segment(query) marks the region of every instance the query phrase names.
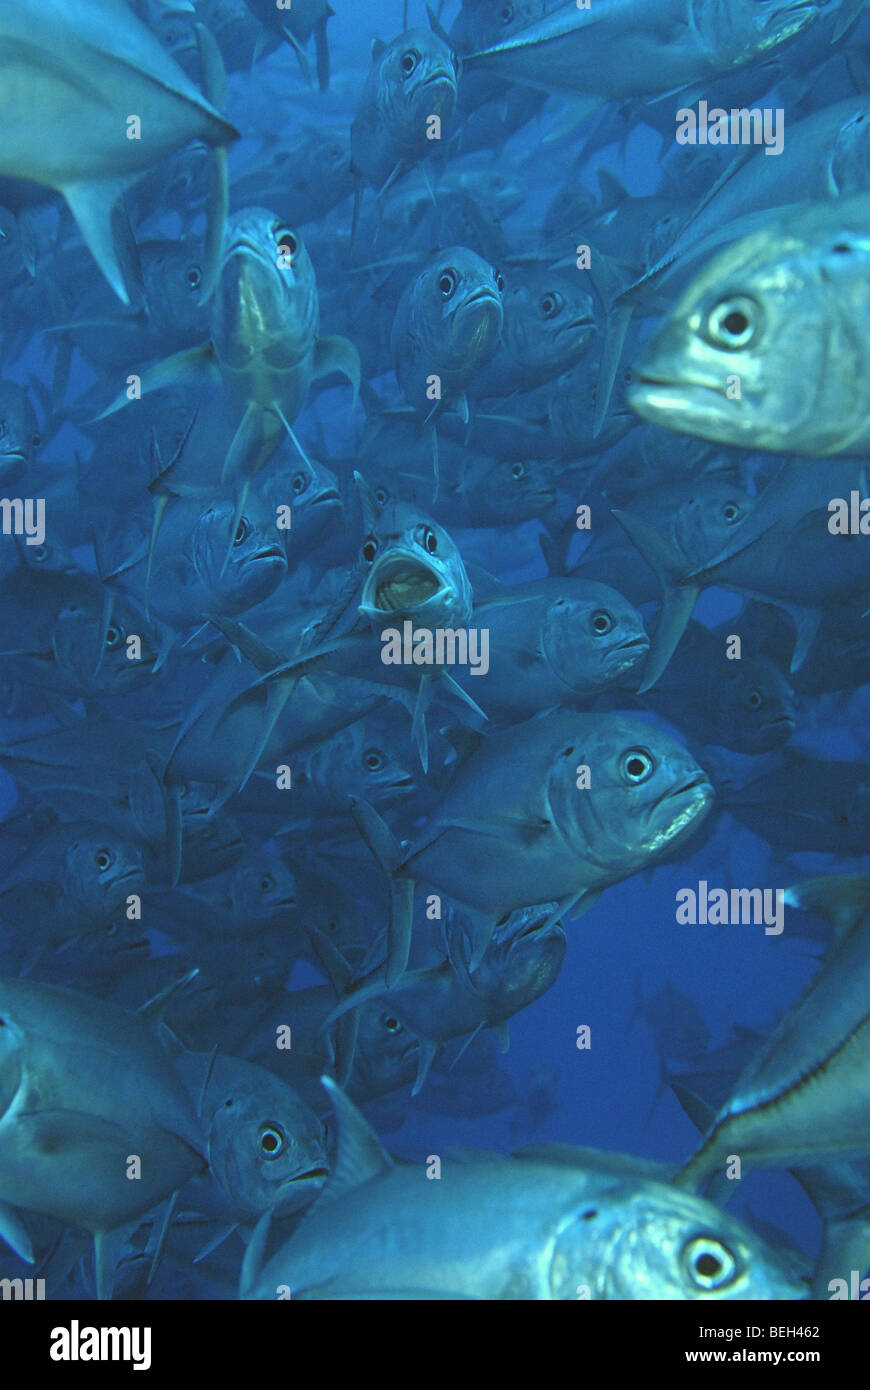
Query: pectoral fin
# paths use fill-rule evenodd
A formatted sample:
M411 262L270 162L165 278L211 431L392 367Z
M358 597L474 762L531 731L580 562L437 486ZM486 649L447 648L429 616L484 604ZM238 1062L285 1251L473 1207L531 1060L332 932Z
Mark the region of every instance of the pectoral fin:
M361 371L359 354L354 344L340 335L331 335L318 339L315 351L314 379L322 378L333 372L342 374L352 385L354 404L359 394Z

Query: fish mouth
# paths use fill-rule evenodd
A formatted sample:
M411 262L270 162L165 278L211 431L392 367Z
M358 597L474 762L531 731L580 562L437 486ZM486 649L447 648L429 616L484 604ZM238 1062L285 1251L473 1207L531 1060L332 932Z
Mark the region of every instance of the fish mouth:
M697 791L701 791L712 799L715 794L714 789L706 773L698 772L694 776L665 792L655 804L656 808L669 800L676 799Z
M417 557L401 553L383 559L370 574L365 587L362 601L363 605L383 613L418 608L445 591L440 574Z
M248 558L248 562L257 562L266 559L275 559L283 561L286 559L284 551L277 543L274 543L263 547L252 554Z
M417 91L421 91L433 85L442 85L446 84L451 87L455 87L455 74L451 71L445 68L439 68L418 84Z
M9 450L7 451L0 451L0 460L5 461L10 461L26 463L26 455L20 450Z
M481 286L474 290L465 298L464 303L465 307L479 303L488 302L496 306L501 307L501 299L496 291L487 286Z
M333 501L340 502L340 494L335 488L330 487L317 494L308 505L314 506Z
M623 651L636 648L647 650L650 644L650 640L648 634L644 634L626 640L618 644L614 649L616 651Z

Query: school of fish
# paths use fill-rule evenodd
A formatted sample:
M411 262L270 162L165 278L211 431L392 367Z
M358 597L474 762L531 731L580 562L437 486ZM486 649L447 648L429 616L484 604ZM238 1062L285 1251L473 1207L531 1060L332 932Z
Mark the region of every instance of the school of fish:
M793 1300L870 1296L870 371L870 19L863 0L382 0L0 0L0 1291L39 1276L49 1299Z

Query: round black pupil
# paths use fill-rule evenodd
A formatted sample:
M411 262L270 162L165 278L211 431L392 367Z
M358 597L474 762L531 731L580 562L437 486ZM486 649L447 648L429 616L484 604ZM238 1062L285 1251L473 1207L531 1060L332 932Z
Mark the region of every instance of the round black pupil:
M247 533L247 523L243 520L239 525L235 533L235 538L236 542L241 542L245 537Z
M594 619L594 625L597 632L605 632L609 625L609 621L607 617L603 615L600 615Z
M637 777L641 776L645 770L645 763L639 758L633 758L629 760L628 767L629 775Z
M402 60L402 65L404 70L409 73L413 70L416 64L416 60L413 54L407 53Z
M512 469L512 476L518 478L522 476L523 470L521 465L515 465Z
M389 1031L395 1031L398 1027L398 1023L396 1019L391 1017L385 1020L385 1025Z
M707 1253L700 1256L696 1262L696 1269L698 1273L704 1277L715 1277L721 1270L721 1263L713 1254Z
M453 287L453 281L451 275L443 275L439 281L439 285L442 293L446 294L450 293Z
M278 1145L278 1140L276 1135L270 1132L264 1135L262 1141L262 1147L268 1152L274 1152Z
M426 541L426 549L433 554L437 547L436 537L431 532L427 534Z
M748 320L745 314L739 311L733 311L728 314L724 320L724 326L729 334L733 336L740 336L745 333L748 327Z

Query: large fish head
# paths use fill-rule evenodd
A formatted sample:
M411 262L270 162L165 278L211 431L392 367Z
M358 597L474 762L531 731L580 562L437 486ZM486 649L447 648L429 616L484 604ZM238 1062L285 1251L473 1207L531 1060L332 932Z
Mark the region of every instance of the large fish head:
M575 1221L562 1226L550 1272L554 1298L576 1298L576 1286L590 1282L582 1273L593 1265L602 1271L591 1296L606 1299L681 1301L764 1300L801 1299L807 1297L807 1285L796 1279L792 1264L743 1224L705 1200L651 1180L620 1181L588 1201L578 1203Z
M68 890L87 911L103 916L112 914L125 903L129 894L136 893L145 885L145 874L141 852L137 845L107 828L83 822L67 832L66 867Z
M731 478L708 472L691 482L660 493L670 513L668 523L674 544L691 569L702 566L712 560L731 544L740 525L748 519L757 504L756 498Z
M411 313L411 331L419 336L431 352L434 361L448 363L453 369L459 364L469 375L491 356L497 345L503 322L502 294L503 280L499 272L481 257L467 248L449 247L419 277Z
M260 602L272 593L287 573L287 558L274 518L254 495L249 495L242 514L231 532L236 513L236 504L229 499L211 503L202 510L195 523L191 549L194 570L216 610L231 616Z
M298 555L302 546L307 547L328 529L337 525L342 509L341 497L336 474L319 460L310 458L302 459L294 449L292 459L284 455L281 449L278 457L272 460L260 494L272 503L275 516L279 507L292 507L292 534L290 528L282 531L289 562L294 551Z
M579 717L575 739L566 732L566 741L551 765L548 789L551 809L564 837L605 872L623 876L672 849L696 830L712 806L714 791L708 777L686 748L670 734L625 714L607 714L590 721ZM580 766L589 768L589 783L585 789L578 786Z
M543 271L537 270L508 276L503 294L504 325L503 338L516 358L538 368L546 368L549 377L555 377L572 367L581 359L596 331L592 299L575 277L559 271Z
M39 425L27 391L12 381L2 381L0 385L0 486L18 477L33 460L41 441Z
M687 288L636 364L627 397L632 410L653 423L722 443L781 451L794 448L803 453L821 453L864 424L864 409L855 383L864 374L863 351L840 327L840 309L850 281L867 263L867 238L828 217L826 225L791 231L783 226L752 234L720 254ZM793 383L798 377L806 386L795 393Z
M146 289L149 319L155 333L171 334L193 344L202 342L209 335L209 309L200 302L203 275L202 248L193 238L184 238L177 242L159 242L149 249L143 248L140 258ZM204 146L198 146L184 153L190 161L195 153L199 155L199 161L180 166L175 183L165 194L166 201L176 200L182 207L196 198L196 182L202 172L201 163L207 163L210 157Z
M109 614L96 592L93 596L83 595L59 610L52 629L51 645L55 663L64 676L67 685L83 696L120 694L140 688L153 678L160 645L156 629L128 600L116 594Z
M517 522L539 517L553 505L557 496L554 474L554 466L551 461L521 460L501 460L494 463L483 479L482 490L487 510L504 523Z
M319 330L319 307L314 269L301 235L268 210L254 207L237 212L229 218L225 232L220 273L211 306L211 334L219 360L233 370L244 370L260 357L274 370L291 369L313 350Z
M382 1095L412 1082L416 1074L419 1049L419 1037L382 1003L373 1001L362 1006L358 1012L358 1030L351 1091L357 1097Z
M623 682L642 667L649 649L649 640L640 614L620 593L606 585L590 582L579 586L571 586L547 608L541 622L541 649L552 670L572 690L582 695L618 680Z
M362 720L346 728L313 750L307 761L305 774L326 802L332 806L345 805L348 795L363 799L371 804L380 805L411 793L416 787L415 776L385 733Z
M796 719L796 706L794 692L786 677L777 665L763 654L749 655L740 662L728 663L736 669L729 673L730 678L719 686L717 693L717 720L721 720L727 735L717 737L717 742L725 742L725 736L731 741L725 745L750 754L761 754L784 746L793 735Z
M313 1201L329 1174L323 1128L317 1117L292 1088L265 1069L230 1057L217 1057L207 1096L209 1124L209 1161L211 1173L235 1207L253 1217L271 1209L286 1213L304 1208Z
M401 34L386 47L378 58L378 105L387 113L391 127L402 143L401 134L406 133L410 144L416 145L425 140L427 119L434 115L439 117L443 125L449 121L455 107L457 88L457 76L453 55L447 45L432 32L421 28L413 28Z
M507 1018L538 998L555 982L564 961L567 939L562 923L551 920L559 904L552 902L515 910L497 923L487 950L472 977L475 992L484 1000L489 1017Z
M233 907L238 921L248 929L286 919L287 915L296 905L296 883L292 873L282 860L262 849L252 849L232 869L231 874Z
M408 618L424 628L458 628L466 625L471 617L472 599L471 585L459 551L446 531L411 503L389 502L374 521L362 547L361 556L365 577L359 609L376 630L380 630Z

